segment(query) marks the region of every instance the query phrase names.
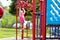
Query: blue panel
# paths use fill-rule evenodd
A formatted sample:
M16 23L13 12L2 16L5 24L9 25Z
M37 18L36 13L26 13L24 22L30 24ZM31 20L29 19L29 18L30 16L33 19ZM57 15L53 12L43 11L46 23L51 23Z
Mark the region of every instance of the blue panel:
M46 20L47 24L52 25L60 25L60 0L47 0L47 22Z

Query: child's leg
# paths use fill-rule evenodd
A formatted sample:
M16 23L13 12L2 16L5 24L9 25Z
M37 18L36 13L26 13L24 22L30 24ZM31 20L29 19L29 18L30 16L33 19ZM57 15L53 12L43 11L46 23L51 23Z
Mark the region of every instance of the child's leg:
M20 30L21 35L22 34L22 30L24 30L24 28L23 28L21 29Z
M22 35L22 30L20 28L20 32Z

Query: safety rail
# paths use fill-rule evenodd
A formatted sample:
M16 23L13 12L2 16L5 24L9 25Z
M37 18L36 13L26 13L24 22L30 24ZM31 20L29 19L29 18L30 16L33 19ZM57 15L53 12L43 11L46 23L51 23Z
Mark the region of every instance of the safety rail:
M59 25L57 26L57 25L53 25L54 26L50 25L50 26L47 26L46 31L47 31L46 33L50 35L46 36L47 39L60 39L60 26ZM49 32L49 33L48 33Z

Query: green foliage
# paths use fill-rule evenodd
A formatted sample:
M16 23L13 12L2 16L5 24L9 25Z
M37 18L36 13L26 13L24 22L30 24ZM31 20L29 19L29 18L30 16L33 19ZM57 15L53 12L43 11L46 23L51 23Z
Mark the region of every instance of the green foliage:
M39 6L40 7L41 6L37 5L36 10L38 13L40 10Z
M11 28L12 26L16 21L16 16L11 15L9 12L5 11L5 14L2 20L2 27L6 27Z
M15 3L16 5L16 0L11 0L12 2L10 6L9 5L10 9L9 12L14 15L16 15L16 7Z

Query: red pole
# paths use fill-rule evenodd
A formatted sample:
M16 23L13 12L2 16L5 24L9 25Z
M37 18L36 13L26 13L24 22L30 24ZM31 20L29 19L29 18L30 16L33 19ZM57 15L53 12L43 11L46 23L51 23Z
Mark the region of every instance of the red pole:
M17 26L19 25L17 25L18 21L18 7L16 5L16 40L19 40L17 38L18 30Z
M28 39L28 24L26 24L26 29L27 31L26 36ZM28 17L28 16L27 15L27 17Z
M27 29L27 39L28 37L28 27Z
M46 0L40 0L40 7L41 11L40 11L42 15L43 13L42 19L41 17L42 21L42 26L41 24L42 28L42 33L41 37L42 35L42 40L46 40Z
M22 40L24 40L24 23L22 23Z
M33 8L33 13L32 18L33 16L32 20L33 24L32 30L33 30L32 34L33 32L33 40L35 40L35 32L36 34L35 30L36 26L35 27L36 23L36 14L35 16L36 10L36 0L33 0L33 5L32 10Z

